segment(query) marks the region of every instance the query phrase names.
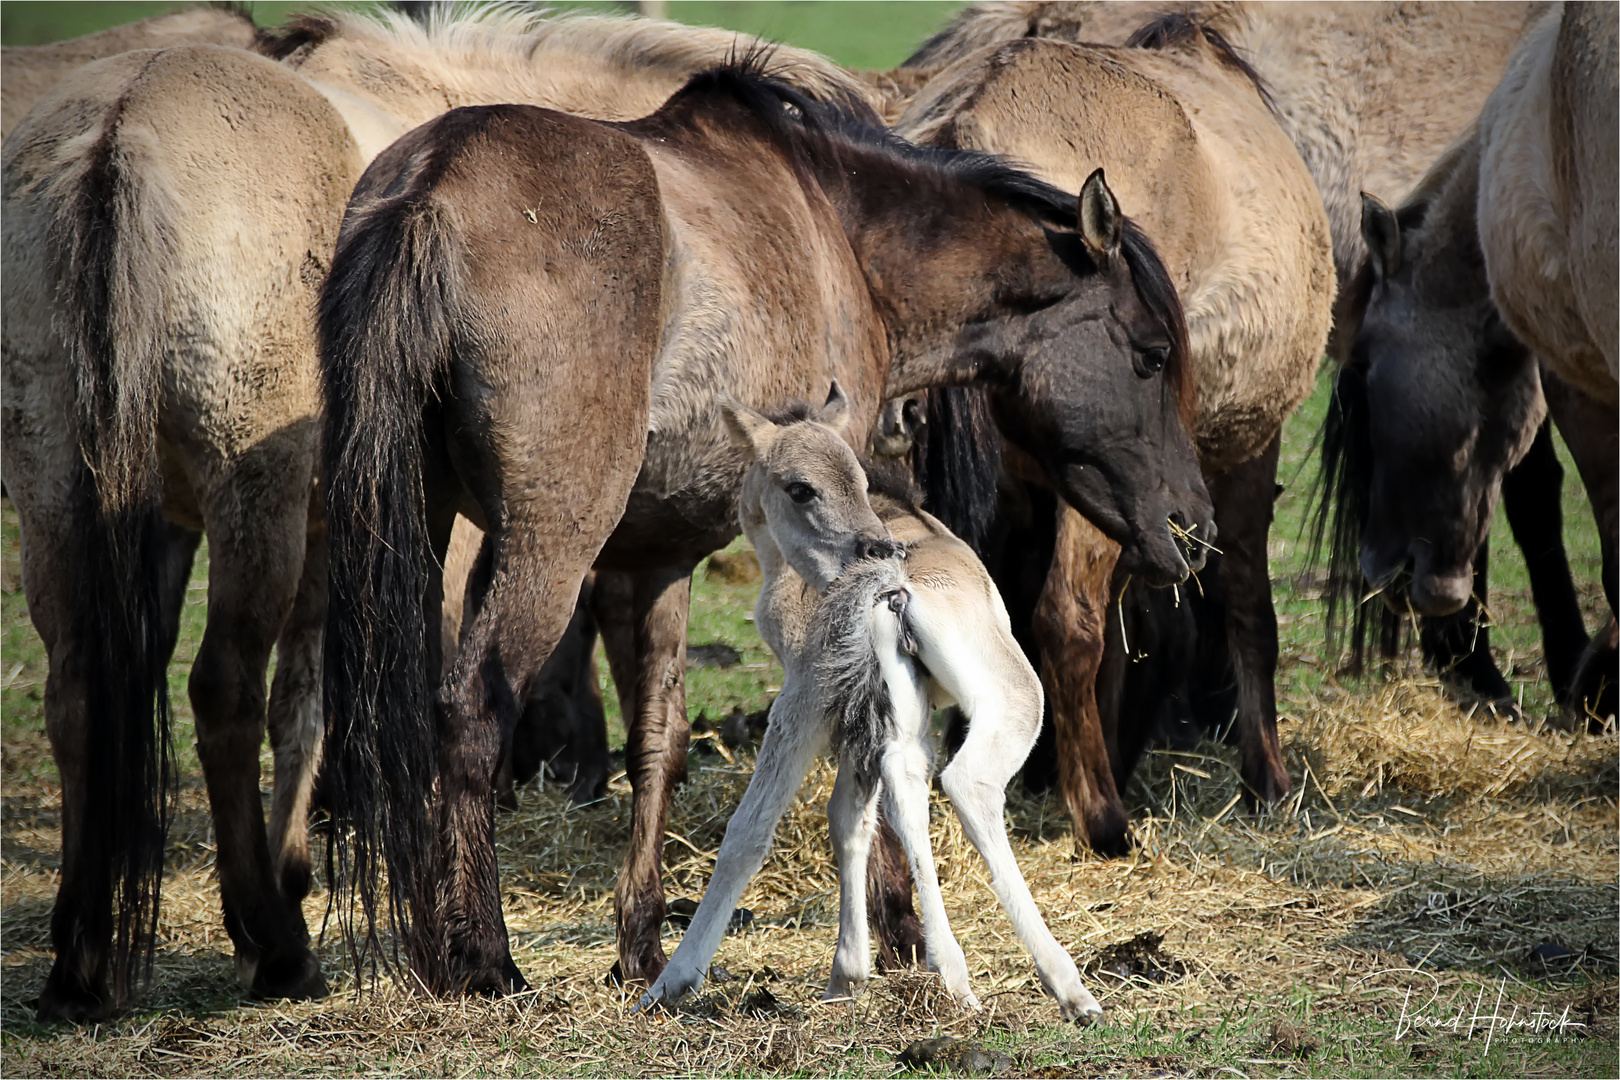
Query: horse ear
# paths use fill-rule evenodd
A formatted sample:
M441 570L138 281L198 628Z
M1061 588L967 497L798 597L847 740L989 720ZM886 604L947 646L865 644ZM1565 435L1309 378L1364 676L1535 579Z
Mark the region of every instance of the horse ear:
M1098 167L1088 178L1080 191L1078 203L1078 217L1081 237L1090 254L1099 261L1110 259L1118 252L1122 239L1123 219L1118 203L1106 182L1103 169Z
M828 397L816 418L818 422L829 427L842 434L847 430L849 421L848 398L835 378L831 383Z
M757 458L762 458L767 453L779 430L778 426L762 414L729 396L721 395L719 402L722 415L733 445Z
M1394 276L1400 268L1402 256L1402 241L1399 224L1394 212L1375 196L1362 191L1362 217L1361 228L1362 236L1373 258L1381 278L1387 280Z

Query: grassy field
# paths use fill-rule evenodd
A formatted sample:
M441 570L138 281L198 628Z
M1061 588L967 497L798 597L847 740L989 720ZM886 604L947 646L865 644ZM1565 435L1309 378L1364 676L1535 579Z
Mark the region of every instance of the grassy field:
M948 807L935 806L934 827L946 900L986 1012L960 1016L927 975L878 976L856 1005L819 1005L836 935L836 882L824 831L830 774L817 771L782 826L777 851L743 901L757 916L715 959L734 977L670 1016L629 1017L629 999L602 981L613 958L611 888L628 834L629 789L620 776L604 801L572 808L556 786L532 785L499 821L505 912L516 958L537 989L511 1000L428 1004L385 985L361 994L345 975L334 932L320 946L335 994L321 1003L293 1005L242 1001L219 914L213 844L184 689L205 616L207 551L200 552L170 683L185 781L173 833L154 981L130 1013L82 1031L35 1025L31 1005L50 966L48 919L59 867L60 803L40 717L46 665L20 589L17 523L9 504L0 508L0 1075L894 1075L896 1054L911 1041L948 1034L982 1045L1004 1075L1615 1076L1620 846L1615 733L1569 735L1471 714L1444 699L1435 681L1407 661L1389 678L1346 683L1322 642L1321 611L1299 538L1312 470L1308 451L1326 400L1324 385L1288 425L1271 557L1282 637L1280 727L1295 795L1266 814L1247 815L1236 801L1236 754L1222 745L1151 754L1126 793L1141 846L1128 860L1075 856L1068 823L1054 801L1013 790L1008 815L1021 865L1055 932L1081 963L1107 1011L1103 1026L1080 1030L1058 1022ZM674 4L672 16L764 32L869 67L894 63L953 5ZM765 706L781 675L748 621L754 591L698 572L690 642L730 644L741 654L736 666L689 669L689 712L712 719ZM751 749L729 758L695 746L691 781L679 791L665 852L670 896L699 897L727 819L749 777ZM1497 655L1532 721L1551 708L1522 560L1498 521L1492 575ZM147 5L6 3L0 10L7 45L87 32ZM1566 482L1566 539L1591 626L1601 611L1596 532L1576 486ZM945 1075L980 1072L985 1062L956 1056L933 1067ZM319 928L328 894L318 888L305 911ZM255 5L261 22L296 5ZM609 687L616 748L623 736Z

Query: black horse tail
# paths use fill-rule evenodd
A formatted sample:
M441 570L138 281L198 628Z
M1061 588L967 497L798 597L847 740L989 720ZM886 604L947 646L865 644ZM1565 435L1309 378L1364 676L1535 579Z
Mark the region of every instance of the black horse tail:
M157 446L165 304L152 270L174 256L165 243L176 221L158 185L146 183L119 136L120 112L115 109L83 154L65 163L50 190L58 192L48 236L58 331L64 340L74 385L73 428L79 459L72 482L71 564L77 574L72 616L79 655L64 660L80 668L67 676L85 687L83 742L86 805L78 829L89 865L110 867L112 895L83 908L58 907L53 920L75 922L79 912L94 911L93 920L111 919L113 989L118 1002L126 1000L138 971L150 972L159 908L168 812L174 777L166 669L173 638L166 632L161 590L167 544ZM53 926L55 940L106 940L109 927Z
M438 676L430 646L429 587L434 562L427 529L423 472L424 412L437 397L450 360L453 305L462 264L452 226L428 194L409 191L363 204L358 191L345 219L319 306L319 339L326 412L323 454L330 560L330 601L324 648L326 731L323 784L334 820L328 855L338 917L358 975L369 963L396 967L400 942L412 967L430 989L438 989L444 958L434 895L440 872L433 801L437 770L435 692ZM385 954L378 936L379 881L385 860L388 880L388 921L396 947ZM358 931L354 919L356 898L364 920Z
M1326 563L1323 595L1326 605L1325 628L1329 651L1336 653L1348 645L1351 656L1350 670L1358 674L1364 669L1369 635L1374 637L1379 655L1386 660L1400 651L1402 622L1384 603L1363 603L1364 580L1360 568L1361 537L1370 511L1372 468L1370 421L1364 372L1350 365L1337 372L1319 438L1321 465L1312 489L1309 525L1311 532L1310 563L1317 568Z
M997 491L1001 465L1001 436L994 426L986 391L973 387L949 387L928 391L922 428L914 434L914 469L918 485L923 491L926 508L980 556L997 508Z

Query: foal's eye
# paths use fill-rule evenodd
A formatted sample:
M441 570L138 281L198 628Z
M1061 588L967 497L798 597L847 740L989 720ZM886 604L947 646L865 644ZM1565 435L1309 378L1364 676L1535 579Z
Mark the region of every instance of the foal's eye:
M795 503L805 504L815 499L817 494L814 488L804 482L795 482L787 485L785 491Z
M1156 346L1142 350L1141 357L1146 374L1161 372L1168 360L1169 356L1168 348Z

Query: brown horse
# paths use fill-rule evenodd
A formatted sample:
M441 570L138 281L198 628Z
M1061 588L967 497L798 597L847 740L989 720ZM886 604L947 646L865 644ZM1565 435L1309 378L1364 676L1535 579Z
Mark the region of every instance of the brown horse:
M1614 608L1616 528L1615 350L1617 222L1616 205L1616 22L1612 8L1555 6L1529 32L1472 131L1458 142L1397 212L1367 196L1364 228L1371 255L1359 294L1365 299L1350 363L1342 370L1325 443L1325 468L1336 484L1335 554L1343 579L1353 558L1361 574L1396 607L1443 615L1461 608L1471 596L1476 552L1482 547L1504 475L1530 448L1548 404L1575 453L1597 513L1603 550L1605 589ZM1614 663L1613 619L1574 679L1571 697L1600 719L1613 711Z
M348 195L372 148L451 105L519 96L625 119L651 110L692 71L749 44L732 35L637 20L543 20L501 12L420 27L402 18L378 23L350 15L294 22L259 45L284 63L241 50L202 46L126 53L81 67L47 93L4 143L4 471L23 531L23 574L31 613L51 658L44 710L64 788L64 876L51 926L58 959L39 1002L42 1018L100 1018L127 994L138 954L150 949L161 875L167 706L163 678L192 553L204 529L212 539L208 628L190 680L199 746L214 815L223 905L245 988L259 996L303 996L323 989L300 907L311 877L305 818L322 732L319 668L326 596L321 505L310 499L321 410L312 316ZM858 84L814 54L780 50L785 75L812 89ZM258 749L268 721L277 766L268 834L258 799ZM272 646L279 658L267 705L264 681Z
M1169 526L1209 533L1208 507L1181 416L1185 329L1173 285L1143 234L1125 219L1098 172L1076 198L981 154L917 149L880 131L864 107L820 105L748 66L701 75L648 119L612 126L518 105L456 110L412 133L378 157L356 188L321 306L332 596L327 637L328 757L350 882L372 915L380 860L387 857L391 907L413 967L435 992L522 986L507 947L495 861L491 789L502 730L515 722L515 703L567 624L582 576L592 565L631 574L637 656L627 762L636 789L631 851L616 892L623 977L649 980L662 970L659 848L672 787L684 770L688 728L681 685L690 570L734 535L743 457L729 445L714 402L719 391L753 403L807 395L836 377L852 399L851 441L863 445L882 398L949 382L990 384L1007 435L1041 464L1058 490L1108 526L1134 572L1162 584L1184 578L1190 561ZM434 694L434 638L421 630L438 602L437 562L458 509L493 534L496 550L491 587L448 678Z
M915 96L898 122L898 130L918 140L1006 153L1061 185L1102 164L1164 253L1186 304L1197 391L1195 433L1201 466L1211 485L1221 540L1202 590L1225 600L1223 630L1239 680L1238 724L1244 749L1243 778L1253 797L1267 802L1290 788L1275 731L1274 675L1276 647L1265 552L1280 426L1309 390L1328 327L1333 283L1327 224L1309 176L1273 119L1253 74L1218 34L1180 15L1152 22L1124 49L1035 39L994 46L948 65ZM1140 748L1115 710L1101 718L1094 688L1103 653L1108 608L1129 582L1129 571L1115 575L1114 548L1093 526L1066 507L1058 509L1054 562L1033 615L1059 747L1059 780L1080 841L1111 854L1128 845L1128 823L1118 792Z
M250 14L236 5L217 4L193 7L62 42L35 46L0 47L0 65L6 74L0 86L0 139L9 134L19 119L58 81L86 63L136 49L159 48L187 44L212 44L247 49L255 42L256 29Z

